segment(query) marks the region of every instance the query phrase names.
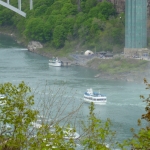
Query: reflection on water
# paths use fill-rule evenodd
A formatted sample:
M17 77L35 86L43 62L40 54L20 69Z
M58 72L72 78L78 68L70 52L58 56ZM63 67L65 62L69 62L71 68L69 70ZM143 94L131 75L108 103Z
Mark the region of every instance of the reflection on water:
M14 48L19 47L23 47L17 43L14 39L13 37L5 35L6 34L0 34L0 48L11 48L16 47Z

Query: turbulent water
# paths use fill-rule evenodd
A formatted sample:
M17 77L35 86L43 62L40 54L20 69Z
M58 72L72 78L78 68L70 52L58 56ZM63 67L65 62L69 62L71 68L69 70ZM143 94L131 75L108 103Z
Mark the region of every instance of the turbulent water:
M130 128L138 129L137 124L137 119L141 117L142 113L144 113L145 104L139 97L142 93L144 96L148 96L148 91L145 90L145 85L141 82L142 83L120 81L104 80L100 78L93 78L98 73L90 69L78 66L60 67L52 67L48 65L48 58L29 52L26 48L19 45L13 40L6 36L0 35L0 83L10 82L14 84L17 84L23 81L30 86L33 91L35 91L35 100L38 107L42 109L43 107L39 105L39 100L41 100L40 102L44 107L43 111L50 107L45 103L45 99L49 99L49 95L57 104L51 104L51 114L54 115L61 109L60 113L57 117L61 116L68 114L74 109L82 103L83 94L87 88L92 88L96 91L100 91L107 96L108 100L107 105L95 105L95 112L100 119L105 120L110 117L114 126L111 128L117 132L117 141L121 141L127 138L131 137ZM89 104L83 103L77 118L80 118L82 121L88 115L89 109L88 110ZM56 102L56 99L59 97L60 102ZM65 111L62 109L66 107Z

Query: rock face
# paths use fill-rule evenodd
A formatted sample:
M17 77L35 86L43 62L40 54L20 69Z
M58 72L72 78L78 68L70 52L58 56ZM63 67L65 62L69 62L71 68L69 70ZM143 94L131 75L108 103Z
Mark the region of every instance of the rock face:
M40 42L36 41L31 41L30 43L29 41L28 47L27 47L29 51L34 52L37 50L35 49L43 48L43 46Z
M125 1L127 0L106 0L109 2L113 3L113 4L116 9L118 13L120 13L125 11ZM147 11L149 17L150 15L150 0L147 0ZM101 2L104 0L99 0L97 1ZM143 0L141 0L141 1L142 1Z
M125 10L125 1L127 0L106 0L114 4L115 8L116 8L118 13L124 12ZM147 11L149 17L150 15L150 0L147 0ZM101 1L103 0L98 0Z

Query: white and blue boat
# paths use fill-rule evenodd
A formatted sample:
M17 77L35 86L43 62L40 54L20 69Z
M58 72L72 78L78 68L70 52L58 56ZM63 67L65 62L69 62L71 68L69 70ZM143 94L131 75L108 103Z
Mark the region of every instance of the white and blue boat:
M56 57L57 58L53 57L50 61L49 59L49 65L51 66L58 67L62 66L62 62Z
M79 133L78 133L72 128L65 128L64 130L63 128L64 138L64 139L69 140L70 139L74 139L74 140L79 138L80 137Z
M0 94L0 99L4 99L6 96L4 94Z
M6 99L5 101L6 96L4 94L0 94L0 106L2 106L6 104Z
M88 90L84 93L84 101L88 103L94 102L92 103L96 104L106 104L107 100L107 97L104 95L100 94L100 92L93 92L93 90L91 87L90 89L86 89Z

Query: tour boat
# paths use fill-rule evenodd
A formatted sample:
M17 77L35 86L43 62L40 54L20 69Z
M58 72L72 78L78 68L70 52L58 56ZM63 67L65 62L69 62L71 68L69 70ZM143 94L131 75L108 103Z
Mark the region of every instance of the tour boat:
M56 57L57 58L53 57L50 61L49 59L49 65L51 66L60 67L62 64L62 62Z
M62 128L64 127L60 127L62 130L63 134L63 138L66 140L70 140L71 139L75 140L80 138L80 134L75 131L75 129L67 127ZM51 126L50 127L50 131L54 133L52 134L57 134L56 131L55 127Z
M74 139L74 140L79 138L80 137L79 133L75 132L76 131L72 128L65 128L63 131L64 135L64 139L69 140L70 139Z
M4 94L0 94L0 106L1 106L6 104L6 100L3 99L6 97Z
M31 124L34 128L38 128L37 129L42 127L43 126L39 123L35 122L31 122Z
M4 99L6 96L4 94L0 94L0 99Z
M101 94L99 93L101 92L93 92L93 90L91 87L90 89L86 89L88 90L84 93L84 101L88 103L94 102L92 103L96 104L106 104L107 100L107 97Z

